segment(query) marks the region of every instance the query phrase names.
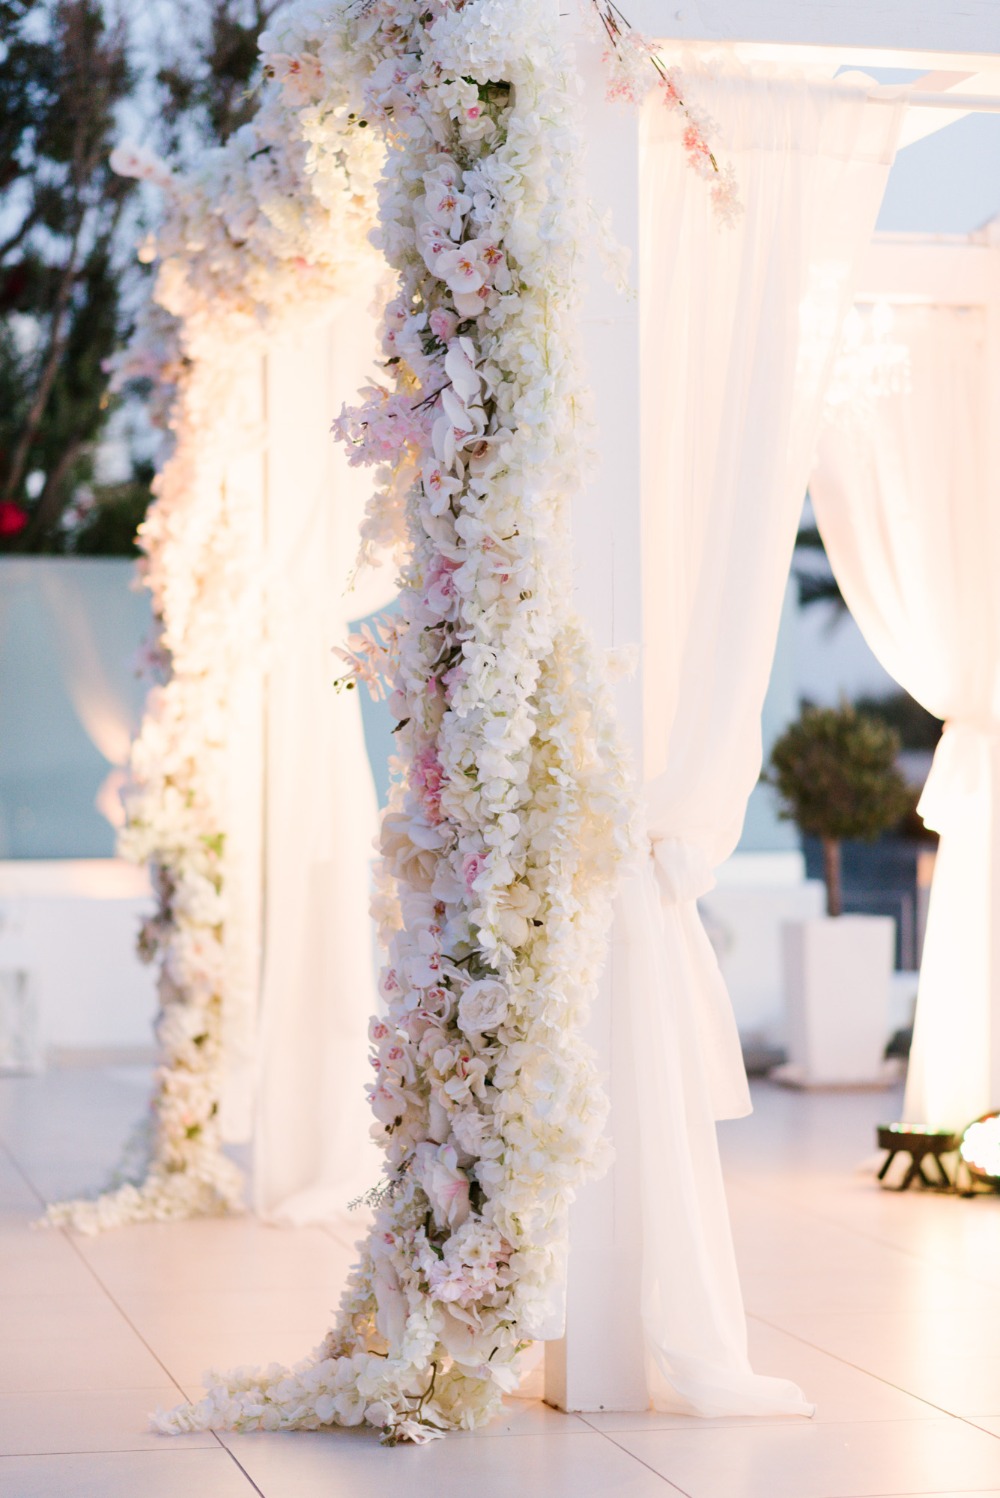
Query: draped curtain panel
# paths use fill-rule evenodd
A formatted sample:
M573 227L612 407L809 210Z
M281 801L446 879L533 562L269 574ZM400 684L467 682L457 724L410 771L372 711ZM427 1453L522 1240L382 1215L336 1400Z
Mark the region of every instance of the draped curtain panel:
M654 1404L710 1415L811 1411L794 1384L752 1374L714 1122L749 1112L749 1097L731 1005L695 901L714 884L713 869L733 852L761 762L760 720L798 521L833 359L892 161L903 107L869 101L869 79L820 81L730 70L698 81L696 99L719 122L723 158L735 168L746 213L733 228L715 225L704 184L686 167L670 116L652 100L643 116L640 296L642 306L645 756L648 848L623 889L621 905L640 1111L644 1251L643 1310Z
M388 567L367 574L349 590L369 483L364 469L351 469L329 433L330 419L358 387L375 354L370 288L362 287L354 301L340 304L330 322L291 333L268 352L266 379L268 451L265 532L266 657L264 955L254 1149L254 1206L264 1218L294 1223L328 1220L342 1213L350 1199L378 1182L381 1160L369 1136L371 1118L363 1090L368 1067L367 1023L377 1006L376 957L368 911L371 863L377 827L376 796L365 749L357 691L335 693L332 681L343 672L333 650L348 637L348 621L384 604L393 591Z
M989 471L990 412L985 352L985 313L975 309L901 307L894 313L893 340L910 348L909 382L902 390L840 408L824 430L810 487L818 523L843 595L874 653L906 690L946 724L919 808L926 824L941 834L920 975L916 1021L904 1109L906 1120L959 1129L1000 1100L1000 962L994 945L1000 924L1000 646L1000 474Z

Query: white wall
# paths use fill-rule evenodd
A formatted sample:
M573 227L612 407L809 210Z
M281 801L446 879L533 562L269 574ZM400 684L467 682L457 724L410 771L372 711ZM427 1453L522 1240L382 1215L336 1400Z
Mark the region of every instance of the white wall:
M88 858L112 856L115 830L97 804L98 796L111 812L117 810L115 788L108 775L126 764L130 739L138 725L146 688L137 673L136 656L152 624L147 594L133 590L135 564L123 559L5 557L0 560L0 858Z
M20 1023L9 1002L16 974L26 976L33 1014L19 1019L30 1031L28 1046L40 1061L55 1052L147 1050L153 1045L152 1024L157 1009L153 972L139 961L135 949L140 920L153 908L146 873L114 859L0 862L0 984L8 1002L0 1004L0 1068L11 1043L2 1030Z

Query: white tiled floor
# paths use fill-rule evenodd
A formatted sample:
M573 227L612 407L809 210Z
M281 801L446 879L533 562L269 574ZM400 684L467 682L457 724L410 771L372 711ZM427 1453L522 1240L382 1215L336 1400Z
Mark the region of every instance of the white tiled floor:
M0 1495L4 1498L393 1498L667 1498L925 1498L964 1494L1000 1498L1000 1198L958 1199L882 1193L854 1166L871 1154L873 1121L897 1115L893 1095L801 1095L761 1086L754 1118L722 1129L755 1366L796 1379L819 1404L816 1420L700 1420L649 1414L559 1415L522 1390L503 1421L483 1435L453 1437L422 1449L385 1450L364 1432L159 1438L147 1430L147 1411L197 1393L204 1367L298 1358L317 1341L328 1321L352 1250L336 1230L275 1231L247 1219L132 1228L93 1241L29 1229L42 1201L99 1180L143 1102L146 1080L140 1070L60 1071L40 1079L0 1079Z

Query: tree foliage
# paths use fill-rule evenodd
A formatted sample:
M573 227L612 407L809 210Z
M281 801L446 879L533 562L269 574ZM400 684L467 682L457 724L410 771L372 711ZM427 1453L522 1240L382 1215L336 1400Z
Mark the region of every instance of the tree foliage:
M60 519L76 488L91 477L93 450L109 415L103 364L116 345L120 323L118 226L134 184L113 175L107 161L115 140L117 108L134 86L123 25L107 21L99 0L0 0L0 312L0 544L24 550L51 549L57 542Z
M833 605L831 621L846 616L848 609L838 582L833 574L821 535L815 523L803 521L796 537L793 572L798 584L800 604L805 608L817 603L828 603Z
M807 705L775 743L763 779L779 791L782 818L794 820L802 832L822 839L828 914L836 916L842 912L841 843L845 838L871 841L901 821L911 809L912 791L895 763L900 747L899 735L881 719L845 703L834 709Z
M895 763L900 747L899 736L884 721L847 703L833 709L807 705L775 743L764 779L778 790L783 818L794 820L803 833L826 839L873 840L904 817L910 802L909 786Z
M254 92L258 77L257 39L278 7L278 0L177 0L172 35L182 40L166 40L155 78L159 88L159 128L162 149L171 156L182 158L200 147L225 141L233 132L252 117L256 106Z
M152 9L127 11L134 34L111 11L112 0L0 0L0 551L132 551L126 527L141 518L149 498L148 477L139 466L113 484L98 482L94 461L117 403L108 394L107 359L128 335L128 307L136 288L135 239L141 188L111 172L108 156L120 137L122 112L147 117L146 132L163 151L184 157L223 140L253 112L252 89L257 62L256 37L275 8L274 0L171 0L163 15L163 37L157 38Z
M855 704L859 711L880 718L898 733L904 749L928 752L936 749L943 727L942 720L936 717L901 688L881 696L863 695L857 698Z

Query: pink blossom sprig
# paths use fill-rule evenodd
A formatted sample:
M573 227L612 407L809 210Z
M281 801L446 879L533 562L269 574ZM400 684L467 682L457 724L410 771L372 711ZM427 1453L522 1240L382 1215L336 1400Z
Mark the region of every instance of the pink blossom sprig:
M346 648L335 648L334 652L348 667L348 671L333 683L337 689L351 689L364 683L373 701L383 700L388 694L386 684L394 672L398 648L399 622L388 616L380 616L373 621L373 627L363 623L359 631L348 636Z
M331 425L335 438L346 446L349 464L356 466L396 460L405 448L420 450L427 444L434 417L430 400L416 400L406 391L390 391L380 384L369 384L361 392L364 399L360 405L352 407L345 406Z
M648 66L652 66L657 76L656 86L664 106L684 116L682 141L689 165L700 176L711 183L711 197L716 215L721 223L732 224L743 210L733 166L721 166L710 143L711 137L718 132L718 125L705 111L699 110L686 100L681 91L679 69L666 67L650 40L635 29L612 0L590 0L608 41L604 57L611 73L606 94L609 100L638 104L648 91Z

